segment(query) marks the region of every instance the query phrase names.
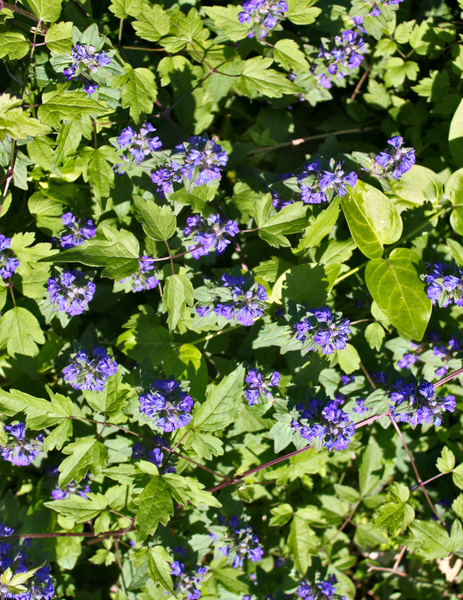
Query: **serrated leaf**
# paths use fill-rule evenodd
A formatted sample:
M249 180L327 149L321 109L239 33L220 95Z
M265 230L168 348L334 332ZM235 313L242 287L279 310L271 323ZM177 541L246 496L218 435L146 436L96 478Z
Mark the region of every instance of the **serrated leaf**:
M123 108L130 108L130 115L137 124L142 113L148 114L152 112L153 104L157 97L157 88L154 75L149 69L142 67L128 70L125 75L119 76L113 78L113 86L122 87L121 102Z
M137 35L143 39L153 42L157 41L163 36L169 34L170 24L170 18L168 13L159 5L150 6L145 3L143 7L143 11L137 15L137 20L132 23Z
M0 140L4 140L5 134L17 140L24 140L28 137L34 137L48 134L51 130L49 126L41 122L37 119L30 117L22 108L18 108L22 101L7 94L2 94L0 97Z
M150 549L148 557L148 571L151 577L154 582L159 582L164 589L171 594L173 594L173 583L171 575L172 570L170 566L172 559L166 550L161 546L155 546Z
M270 510L271 514L273 515L269 522L269 525L275 527L280 527L284 525L292 518L293 514L293 509L291 505L286 503L284 503Z
M340 211L340 198L336 197L325 210L322 211L310 224L305 231L304 236L299 243L298 247L293 251L296 253L302 253L308 248L313 248L318 246L325 236L327 236L332 230L338 219Z
M91 98L84 92L68 92L67 85L59 87L53 91L42 94L42 103L37 112L38 118L47 123L54 123L57 119L69 121L74 121L81 120L84 115L88 115L95 118L106 113L108 109Z
M427 561L431 561L437 558L446 558L450 553L450 540L447 531L440 525L434 521L427 521L416 520L410 524L410 530L407 539L407 547L421 556Z
M251 98L253 98L257 92L271 98L279 98L285 94L293 94L297 93L301 90L281 73L269 68L273 61L272 59L258 56L245 61L242 75L237 79L236 86L238 92Z
M297 43L291 39L281 39L274 46L274 58L283 68L292 72L294 71L299 72L306 72L310 71L310 66L304 54L300 49Z
M142 542L149 536L155 533L159 523L166 525L174 511L172 497L167 484L161 477L152 477L138 498L138 509L135 523L137 528L137 541Z
M240 408L239 401L242 395L245 371L244 367L239 365L231 374L227 376L217 385L212 385L208 392L206 401L195 410L193 420L193 427L202 431L207 431L211 432L221 430L234 421L238 416Z
M90 406L96 411L105 413L110 417L115 414L120 413L121 409L127 402L128 390L121 388L122 376L120 369L116 374L109 377L106 383L104 390L100 392L86 390L84 393L85 398Z
M90 470L96 477L100 474L105 466L107 455L107 448L93 436L89 436L72 443L63 448L62 453L69 455L59 466L60 475L58 482L59 486L63 487L73 479L77 483L83 479Z
M226 7L219 6L205 7L201 8L207 15L213 19L215 25L222 30L221 33L228 39L232 41L238 41L246 38L250 29L248 25L240 23L238 15L243 11L242 6L237 6L229 5Z
M322 9L315 7L311 8L313 4L315 4L317 0L288 0L288 11L285 16L292 22L298 25L305 25L313 23L322 11Z
M130 357L141 363L148 356L153 364L158 364L162 361L166 352L170 347L173 337L165 327L154 325L149 322L142 322L139 327L132 328L120 335L117 340L117 346Z
M406 78L413 81L416 81L419 71L419 67L417 63L413 61L404 62L400 57L393 57L385 65L386 68L384 77L384 81L387 87L397 87L403 84Z
M73 43L72 34L72 29L73 25L71 21L65 22L55 23L49 27L45 37L45 41L47 46L52 53L59 55L66 55L71 53Z
M167 277L165 285L163 298L162 311L168 313L168 322L170 330L175 329L177 325L184 315L187 306L191 307L194 303L194 289L190 281L185 275L174 275Z
M134 203L137 213L139 219L147 236L156 241L162 241L170 239L175 233L177 223L176 216L167 205L161 207L152 201L146 200L139 196L134 196Z
M355 347L350 344L346 344L345 348L337 351L337 355L340 367L343 372L348 374L352 373L360 368L360 364L361 360L359 355Z
M63 446L69 439L72 435L73 431L73 424L70 419L66 419L66 420L62 422L45 438L44 445L45 450L48 452L54 449L61 450Z
M425 292L424 285L419 276L425 269L423 263L416 253L411 250L401 248L393 250L388 259L381 259L371 260L366 267L365 280L369 291L376 302L392 324L400 331L418 341L422 339L431 315L432 305Z
M55 511L76 523L83 523L93 519L99 515L107 506L107 501L105 496L101 494L97 494L89 493L86 498L78 495L74 494L67 498L61 500L57 500L44 503L45 506Z
M394 483L388 488L388 492L391 494L393 501L385 503L377 509L377 515L374 523L375 527L381 531L386 530L392 535L396 535L406 530L408 526L413 520L415 516L415 511L407 502L410 496L408 488L403 483Z
M441 457L437 459L437 466L438 470L442 473L450 473L453 469L455 465L455 456L453 452L448 448L445 445L441 453Z
M138 17L141 12L145 15L147 10L152 8L144 4L142 0L112 0L109 10L114 13L115 17L121 19L125 19L129 17L129 16ZM134 26L133 22L131 26Z
M53 23L58 19L61 13L61 5L63 0L23 0L23 4L30 9L32 13L36 15L42 22Z
M454 483L459 489L463 489L463 463L454 468L452 474L452 478Z
M45 338L37 319L31 312L24 308L20 307L14 307L3 314L0 320L0 348L6 348L9 355L36 356L39 351L37 344L45 344Z
M0 60L8 56L8 60L18 60L24 57L29 51L29 45L22 33L13 31L6 31L0 30Z
M319 551L317 537L307 521L296 514L291 522L290 533L288 543L293 555L296 568L301 574L305 574L312 561L311 556L317 555Z
M365 337L371 349L375 349L379 351L385 338L385 332L381 324L377 322L371 323L366 327L365 333Z

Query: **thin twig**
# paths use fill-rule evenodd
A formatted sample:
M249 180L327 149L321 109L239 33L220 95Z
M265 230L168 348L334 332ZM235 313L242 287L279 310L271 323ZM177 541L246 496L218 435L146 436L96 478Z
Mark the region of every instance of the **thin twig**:
M460 369L438 381L439 382L434 383L434 387L436 388L447 383L458 376L462 374L463 374L463 368L460 368Z
M175 273L174 265L173 260L173 256L171 252L170 247L167 241L168 240L164 240L166 246L168 251L168 254L171 266L172 275L176 274Z
M397 570L404 555L407 549L407 546L403 545L400 550L393 567L394 571L396 571Z
M362 76L357 85L350 99L351 103L352 102L354 101L362 86L370 71L373 65L369 65Z
M80 11L85 17L88 17L88 14L84 8L79 1L80 0L72 0L72 1Z
M374 382L371 377L371 376L366 369L362 362L360 362L360 366L370 384L375 391L377 388L376 384Z

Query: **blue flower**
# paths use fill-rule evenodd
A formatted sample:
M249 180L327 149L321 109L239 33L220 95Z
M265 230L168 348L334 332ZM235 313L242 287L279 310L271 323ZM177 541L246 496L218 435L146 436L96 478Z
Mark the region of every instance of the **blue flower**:
M90 80L87 80L84 86L84 89L85 93L89 95L95 93L96 91L99 87L99 85L95 83Z
M285 0L247 0L243 5L243 11L238 16L240 23L251 25L255 22L261 40L268 35L270 30L274 28L280 20L285 19L285 14L288 10L288 6ZM255 37L252 28L248 34L249 38Z
M318 309L313 308L297 323L294 326L296 337L306 349L313 350L320 349L323 354L332 354L337 350L341 350L345 348L350 334L349 319L343 319L338 315L333 315L330 309L326 307Z
M92 300L96 287L94 283L86 279L85 274L77 270L64 271L60 277L49 277L47 284L51 305L55 308L68 313L72 316L79 315L88 309L88 303Z
M356 406L352 409L354 410L352 411L361 416L363 416L373 409L369 408L368 408L364 406L365 400L360 398L356 400Z
M16 466L27 466L36 459L43 447L43 435L39 434L35 439L30 439L25 437L26 431L26 427L24 423L18 423L14 425L6 425L4 429L10 435L7 444L0 446L2 458Z
M190 413L194 403L191 397L181 390L179 383L171 379L155 381L151 386L149 391L141 395L139 409L140 413L144 413L149 419L158 418L155 422L157 426L161 427L165 432L171 432L189 424L192 417Z
M184 237L189 237L194 234L193 244L187 247L191 251L193 258L197 259L208 254L213 250L217 256L223 253L231 242L226 236L228 235L233 237L240 232L236 221L230 220L226 221L218 215L211 215L206 219L199 215L195 215L187 218L187 225L183 231Z
M10 248L11 238L7 238L2 234L0 234L0 274L3 279L6 279L12 276L18 267L19 265L19 260L15 257L14 253Z
M316 583L309 584L304 581L300 582L299 586L296 592L300 600L334 600L335 598L339 600L345 600L345 596L340 596L336 594L336 588L334 584L338 583L335 575L329 575L327 579Z
M341 382L343 385L347 385L355 381L355 377L352 375L346 375L346 374L341 376Z
M75 389L82 390L103 391L106 380L112 375L116 375L118 368L117 363L113 358L109 356L104 348L99 348L95 346L90 352L82 348L72 357L71 362L63 371L64 379Z
M184 162L180 169L181 173L196 186L201 186L210 182L221 178L221 168L227 164L228 158L227 153L223 151L222 147L206 137L197 136L193 136L188 139L188 143L176 146L176 151L184 156Z
M171 574L175 576L174 584L175 596L180 595L187 600L199 600L201 593L197 586L202 582L206 573L206 568L201 566L196 568L196 572L194 573L185 570L184 564L177 561L171 562Z
M88 76L90 72L96 72L99 67L104 67L109 65L111 61L110 57L106 55L106 52L95 53L95 49L92 45L87 46L83 44L76 44L76 47L71 49L71 66L64 70L63 74L70 80L75 77L80 66L82 65L82 73Z
M376 156L368 170L370 174L376 177L380 178L392 176L396 181L415 164L415 149L403 147L403 138L400 136L394 136L387 141L390 147Z
M75 217L71 211L61 216L62 222L69 232L61 236L60 243L63 248L68 249L83 244L85 239L86 240L93 238L96 234L96 229L92 221L88 218L87 222L81 225L81 220Z
M181 183L182 181L181 165L172 160L169 166L165 165L161 168L154 172L151 176L153 183L156 184L158 193L162 198L165 194L173 193L173 182Z
M229 561L234 568L238 568L242 567L245 559L248 558L253 562L258 562L262 559L263 553L263 549L257 537L250 526L241 529L239 520L235 515L228 521L228 532L221 537L215 536L213 538L216 544L221 543L225 543L224 547L219 547L219 551L225 556L229 558Z
M130 280L132 283L132 292L138 292L154 289L160 282L154 274L154 259L148 257L145 254L139 261L139 270L131 276L121 281L121 284ZM153 274L149 275L152 270Z
M138 133L130 126L122 130L121 134L117 140L117 144L121 150L129 149L130 153L138 164L139 164L149 155L163 146L158 136L152 137L148 137L157 130L148 122L144 122Z
M306 164L302 172L298 177L298 181L301 191L301 198L304 204L318 204L331 201L337 196L343 197L347 192L347 186L352 187L356 185L358 179L357 174L353 171L345 175L342 169L342 163L337 163L333 160L330 161L330 170L321 171L320 161L317 159L316 161Z
M280 374L276 371L264 377L254 368L250 369L246 377L246 383L249 385L245 392L248 403L251 407L258 403L261 398L270 398L274 395L269 388L278 386L280 383Z
M89 476L88 473L80 483L76 484L73 479L66 485L62 488L58 487L58 484L56 485L51 494L54 500L59 500L64 499L68 497L72 494L76 494L81 497L88 498L88 496L91 492L90 486L88 483Z
M299 432L301 437L309 441L309 442L319 438L323 444L329 451L334 450L346 450L355 432L355 424L350 419L347 413L343 412L339 407L337 403L329 399L323 402L317 399L309 401L305 406L302 402L296 406L296 410L299 414L292 421L291 426L295 432Z
M439 262L433 263L435 265L425 264L428 272L425 278L428 285L427 292L427 296L431 299L433 304L437 304L441 307L445 308L454 303L459 306L463 306L463 270L453 262L445 265Z
M327 80L330 80L330 76L336 75L336 79L342 79L352 70L357 69L361 64L365 50L364 42L362 38L358 38L357 33L352 30L347 30L334 38L334 46L331 51L322 45L318 56L319 60L319 65L315 70L315 75L322 87L329 88ZM323 70L327 70L328 75Z
M164 458L164 454L161 449L170 449L171 447L169 441L159 436L154 436L153 441L155 448L147 453L144 446L140 443L135 443L132 449L132 454L131 458L134 459L139 458L146 459L150 462L156 465L161 473L176 473L176 469L174 466L163 468Z

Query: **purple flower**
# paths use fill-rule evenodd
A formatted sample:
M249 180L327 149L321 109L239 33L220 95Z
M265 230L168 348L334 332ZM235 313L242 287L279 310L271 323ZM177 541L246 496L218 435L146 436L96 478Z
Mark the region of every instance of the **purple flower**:
M173 182L182 183L182 174L180 170L181 166L174 161L171 161L170 166L166 165L154 172L151 176L153 183L156 184L158 193L162 198L165 194L173 193Z
M88 498L88 496L91 492L90 486L88 482L89 478L88 473L81 482L77 484L72 480L63 488L59 488L57 484L51 494L54 500L59 500L64 499L68 497L72 494L76 494L81 497Z
M25 424L21 423L5 426L5 431L10 434L6 445L0 446L2 458L16 466L27 466L36 459L43 447L43 435L39 434L35 439L30 439L25 437L26 429Z
M75 217L71 211L61 216L63 225L66 227L69 232L60 237L60 243L63 248L68 249L83 244L85 240L92 238L96 235L96 229L92 221L88 218L87 222L81 225L81 220Z
M279 21L285 18L285 14L288 10L288 6L286 0L248 0L243 3L243 12L239 13L238 18L241 24L254 25L259 38L262 39L266 37L271 29L275 27ZM255 36L252 28L248 34L249 39Z
M345 600L345 596L340 596L336 594L336 587L333 585L337 583L337 579L335 575L329 575L327 580L322 580L318 583L309 584L305 581L301 581L296 592L300 600L334 600L335 598L338 600Z
M50 302L54 309L58 308L60 311L64 311L73 316L82 314L86 310L88 310L88 303L92 300L96 287L94 283L86 279L85 274L77 270L64 271L60 277L53 277L49 278L47 283Z
M229 558L229 562L234 568L238 568L242 567L245 559L248 558L253 562L258 562L262 559L263 553L263 549L258 538L253 532L252 527L241 528L237 517L233 516L228 523L229 527L227 532L220 537L215 535L213 538L216 544L226 544L218 549L225 556Z
M403 147L403 138L399 136L394 136L388 140L389 148L375 156L375 158L368 170L371 175L380 178L391 177L397 180L415 164L415 150L412 148L407 148Z
M206 572L206 568L201 566L196 568L196 572L194 573L185 570L184 564L177 561L171 562L171 573L175 578L174 584L175 596L185 598L188 600L196 600L200 598L201 592L197 587L202 581Z
M110 356L109 356L104 348L99 348L95 346L90 352L82 348L72 357L71 362L63 371L63 376L66 382L70 383L73 388L80 390L103 391L107 379L111 376L116 374L118 369L116 361Z
M294 329L296 334L296 338L302 343L304 349L309 350L313 350L320 349L323 354L332 354L337 350L341 350L345 348L350 334L349 319L343 319L338 315L333 315L330 309L326 307L318 309L312 308L302 320L295 324Z
M410 367L416 363L419 359L417 358L419 357L414 354L412 354L408 353L403 356L403 358L399 360L397 364L400 369L406 369L410 370Z
M157 130L148 122L144 122L138 133L130 126L122 130L121 134L117 140L117 144L121 150L129 149L130 154L132 155L135 161L139 164L149 155L163 146L158 136L148 137Z
M7 238L2 234L0 234L0 274L3 279L11 277L16 270L19 265L19 260L15 257L14 253L10 248L11 238Z
M347 30L334 38L334 46L331 51L322 45L318 57L319 61L317 61L319 65L315 70L315 74L319 82L323 87L328 88L327 80L331 80L331 77L335 75L337 79L342 79L348 74L350 70L357 69L361 64L365 50L364 42L362 38L358 38L357 33L351 30Z
M298 179L301 191L301 198L304 204L318 204L331 201L337 196L343 197L347 192L346 186L355 187L357 180L357 175L353 171L346 175L342 169L342 163L337 163L333 160L330 161L330 170L325 170L322 174L320 162L321 161L317 160L312 163L306 164Z
M157 466L161 473L176 473L176 468L172 466L171 467L163 468L164 454L161 449L170 449L170 444L168 440L166 440L160 436L154 436L153 441L155 448L146 454L145 447L140 443L135 443L132 449L132 454L131 458L135 459L139 458L146 459Z
M360 398L356 400L356 407L353 408L353 412L357 413L358 415L363 416L373 409L369 408L368 408L364 406L365 400Z
M132 283L132 292L139 292L154 289L160 282L154 274L154 259L144 255L139 261L139 270L131 276L121 281L121 284L130 280ZM151 275L148 274L152 271Z
M355 377L352 375L342 375L341 378L341 382L343 385L347 385L355 381Z
M199 215L195 215L187 218L187 225L183 231L184 237L189 237L194 234L193 244L187 247L191 251L193 258L197 259L214 251L217 256L223 253L231 242L226 236L234 237L239 231L237 222L232 220L227 221L223 219L218 215L211 215L206 219Z
M85 93L89 95L95 93L95 92L99 87L99 85L95 83L90 80L87 80L84 86L84 89Z
M141 395L139 400L140 404L139 409L140 413L144 413L149 419L157 418L156 425L160 427L166 432L171 432L189 424L192 418L190 413L194 403L191 397L181 390L179 383L171 379L155 381L151 386L149 391Z
M274 395L269 388L278 386L280 383L280 374L276 371L263 377L255 368L250 369L246 377L246 383L249 384L245 392L248 403L251 407L258 403L261 398L270 398Z
M177 152L184 155L184 164L180 168L181 173L189 180L194 182L195 186L201 186L210 182L221 178L221 168L227 164L228 158L227 153L223 151L222 147L211 140L200 136L193 136L188 139L187 144L181 144L176 147Z
M89 76L90 72L96 72L99 67L104 67L109 65L111 61L110 57L106 55L106 52L97 53L92 45L76 44L76 47L71 49L71 66L64 70L63 73L66 78L70 80L76 76L78 70L84 75Z
M346 186L353 187L357 184L357 174L353 171L346 175L342 169L342 163L338 163L333 172L325 171L320 180L320 187L322 192L326 194L327 190L333 190L334 196L342 197L347 194L347 190Z
M427 292L427 296L431 299L433 304L437 304L441 307L445 308L454 303L459 306L463 306L463 270L453 262L446 265L438 262L433 265L426 264L428 274L424 276L428 285Z
M314 441L317 437L329 451L334 450L346 450L355 432L355 424L349 418L348 414L342 411L339 407L337 403L330 399L323 402L317 399L314 400L308 401L306 405L302 403L296 406L296 413L291 425L294 431L300 433L301 437L309 441Z

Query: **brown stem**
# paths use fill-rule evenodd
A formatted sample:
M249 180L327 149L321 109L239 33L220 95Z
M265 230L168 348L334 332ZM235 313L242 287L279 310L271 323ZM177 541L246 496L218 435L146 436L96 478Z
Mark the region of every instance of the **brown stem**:
M367 563L368 568L368 572L375 571L389 572L402 577L406 578L410 578L410 576L405 573L388 568L380 567L375 566Z
M417 480L419 485L422 489L429 505L434 514L440 522L445 528L445 524L438 514L431 500L420 476L416 466L415 462L406 442L405 441L401 432L392 414L389 411L387 414L398 435L406 451L411 463Z
M377 388L376 384L373 381L370 375L364 366L362 362L360 362L360 366L370 384L375 391Z
M357 85L350 99L351 103L352 102L354 101L362 86L370 71L373 65L369 65L362 76Z
M76 6L82 13L85 17L88 17L88 13L86 12L84 8L79 1L80 0L72 0L72 1Z
M456 377L463 373L463 368L460 368L460 369L438 381L439 382L434 383L434 387L436 388L447 383Z
M173 260L173 256L171 252L170 247L167 241L168 240L164 240L166 246L168 251L168 254L171 266L172 275L176 274L175 273Z
M408 548L404 545L402 545L393 567L394 571L396 571L397 570L404 555L407 549Z
M146 51L160 52L165 50L166 49L162 48L157 49L144 47L128 46L121 46L122 49L133 50L143 51L147 52Z
M354 507L351 512L347 519L346 519L340 528L336 533L327 543L327 544L331 544L345 528L351 521L355 513L363 498L361 497L354 506Z
M439 473L439 474L423 482L423 486L424 486L433 481L445 475L447 475L450 473ZM417 484L416 484L412 487L412 491L414 491L419 487L421 487Z

